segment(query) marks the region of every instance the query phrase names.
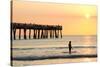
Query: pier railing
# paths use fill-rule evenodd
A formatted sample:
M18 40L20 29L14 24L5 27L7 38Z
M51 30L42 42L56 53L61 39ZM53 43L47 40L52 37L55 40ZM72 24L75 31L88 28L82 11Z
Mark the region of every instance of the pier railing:
M57 38L61 37L62 39L62 26L58 25L47 25L33 24L19 23L11 23L11 35L12 37L10 38L16 40L16 32L17 34L16 30L19 30L18 35L19 33L18 39L21 39L21 34L23 31L23 39L26 39L30 38L28 39L39 39L52 38ZM28 37L29 38L27 38L27 34L26 36L27 30L29 30ZM32 31L33 29L33 33L32 35Z

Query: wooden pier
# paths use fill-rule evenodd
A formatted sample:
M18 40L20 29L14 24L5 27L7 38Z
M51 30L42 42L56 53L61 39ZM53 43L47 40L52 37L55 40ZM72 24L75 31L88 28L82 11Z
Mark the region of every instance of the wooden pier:
M62 26L58 25L47 25L33 24L19 23L11 23L11 39L12 39L16 40L17 39L16 36L17 38L16 33L17 33L16 30L19 30L18 35L19 33L18 38L18 39L22 39L21 37L22 35L21 34L23 31L23 39L40 39L53 38L62 38ZM27 30L29 30L28 37L27 36L26 32L27 34ZM33 35L32 33L33 31Z

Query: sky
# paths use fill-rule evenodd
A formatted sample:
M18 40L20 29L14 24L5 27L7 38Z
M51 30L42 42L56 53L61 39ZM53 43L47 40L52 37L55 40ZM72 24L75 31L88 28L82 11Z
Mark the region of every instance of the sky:
M40 24L55 25L62 25L63 27L63 35L96 35L97 31L96 33L97 24L96 26L97 22L97 9L95 5L90 5L74 4L69 4L53 3L48 3L40 2L24 1L13 1L13 22L20 23L31 23Z

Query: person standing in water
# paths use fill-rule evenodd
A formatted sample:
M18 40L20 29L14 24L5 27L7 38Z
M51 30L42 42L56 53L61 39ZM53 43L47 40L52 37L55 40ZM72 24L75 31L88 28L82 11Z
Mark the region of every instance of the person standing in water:
M69 41L68 46L69 50L69 54L71 54L72 44L71 46L71 41Z

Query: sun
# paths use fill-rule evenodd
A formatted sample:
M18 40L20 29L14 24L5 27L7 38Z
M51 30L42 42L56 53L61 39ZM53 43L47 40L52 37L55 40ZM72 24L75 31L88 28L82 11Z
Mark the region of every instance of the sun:
M85 14L85 18L89 19L90 18L90 14Z

